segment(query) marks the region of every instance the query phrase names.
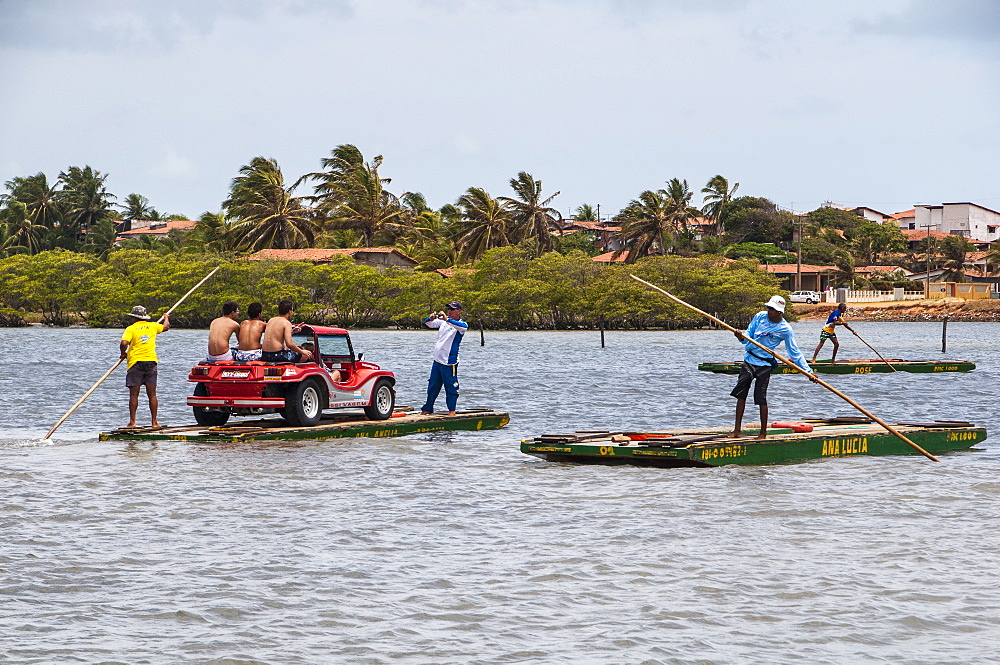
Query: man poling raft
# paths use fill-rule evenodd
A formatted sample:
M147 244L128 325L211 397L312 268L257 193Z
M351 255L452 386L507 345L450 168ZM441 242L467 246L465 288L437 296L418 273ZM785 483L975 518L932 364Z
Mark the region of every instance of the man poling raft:
M60 427L79 406L109 377L120 364L127 359L124 355L90 388L84 394L53 426L44 437L43 441L49 440L58 427ZM221 266L215 268L186 293L163 315L158 323L166 318L196 290L221 268Z
M929 459L936 462L939 460L888 424L869 412L856 402L832 386L815 376L815 382L829 390L846 401L866 416L906 443ZM634 275L629 276L636 281L666 296L676 303L696 312L732 332L740 334L740 331L721 320L674 296L668 292ZM795 369L798 373L809 374L796 365L775 352L751 339L749 341L765 352L771 355L778 361Z
M744 333L735 332L735 337L745 345L745 355L737 383L731 394L737 401L734 431L730 434L730 438L742 437L742 420L751 381L754 385L754 402L760 409L760 430L757 439L766 439L768 418L767 392L771 371L778 364L772 351L783 342L789 355L801 371L813 381L817 381L815 374L808 366L796 343L792 329L783 317L786 302L782 297L775 295L766 303L766 310L755 315ZM770 350L768 354L763 354L756 348L762 346Z

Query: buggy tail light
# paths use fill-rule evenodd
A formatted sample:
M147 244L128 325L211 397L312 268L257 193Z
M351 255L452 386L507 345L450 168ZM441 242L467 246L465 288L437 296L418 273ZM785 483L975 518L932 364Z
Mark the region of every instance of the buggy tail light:
M210 372L210 368L206 367L194 367L192 373L195 376L208 376Z
M279 367L265 367L263 376L268 377L281 377L283 373L283 368Z

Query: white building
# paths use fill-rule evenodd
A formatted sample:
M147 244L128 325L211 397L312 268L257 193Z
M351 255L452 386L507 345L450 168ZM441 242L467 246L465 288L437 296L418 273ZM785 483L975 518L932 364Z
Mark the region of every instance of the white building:
M975 242L992 242L1000 239L1000 213L971 202L957 202L938 205L916 205L913 223L916 229L931 228L948 234L959 235Z

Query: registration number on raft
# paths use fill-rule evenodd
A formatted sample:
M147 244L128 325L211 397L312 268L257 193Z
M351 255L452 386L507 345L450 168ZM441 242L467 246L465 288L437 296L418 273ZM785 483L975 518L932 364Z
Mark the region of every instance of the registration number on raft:
M743 445L728 445L702 449L700 452L701 459L734 458L747 455L747 446Z

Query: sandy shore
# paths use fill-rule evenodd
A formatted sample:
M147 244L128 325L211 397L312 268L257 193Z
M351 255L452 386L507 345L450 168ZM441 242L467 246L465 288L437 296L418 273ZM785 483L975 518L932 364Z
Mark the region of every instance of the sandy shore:
M944 298L942 299L872 303L848 303L847 314L851 320L864 321L908 322L915 321L943 321L946 315L950 321L982 321L993 322L1000 321L1000 299L967 300L958 298ZM801 321L823 321L835 305L830 303L823 303L818 305L794 304L794 310Z

